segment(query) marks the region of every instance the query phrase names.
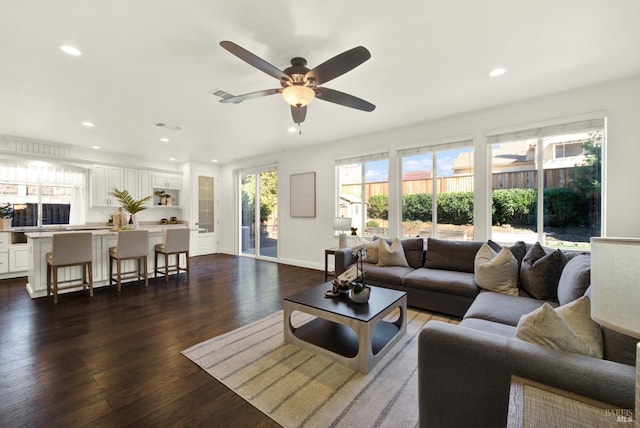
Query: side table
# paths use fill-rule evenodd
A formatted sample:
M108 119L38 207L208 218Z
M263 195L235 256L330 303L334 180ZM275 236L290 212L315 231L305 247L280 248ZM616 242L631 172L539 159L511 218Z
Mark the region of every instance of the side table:
M335 255L336 251L340 248L336 247L332 247L332 248L325 249L324 258L324 264L325 268L324 273L324 281L327 282L328 280L328 276L331 275L335 275L335 273L333 272L329 272L328 267L328 256L333 254L334 258L334 265L335 263Z

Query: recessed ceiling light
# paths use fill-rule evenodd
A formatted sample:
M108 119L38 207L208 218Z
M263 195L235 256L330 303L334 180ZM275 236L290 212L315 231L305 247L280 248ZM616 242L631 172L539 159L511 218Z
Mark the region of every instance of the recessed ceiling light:
M177 159L173 157L172 157L168 159L171 161L175 161Z
M289 133L295 133L297 130L297 128L293 126L291 126L287 129Z
M506 71L506 69L502 68L495 68L489 72L489 76L494 77L498 77L503 75Z
M97 150L101 149L101 147L96 145L90 147L92 147L92 148Z
M219 161L216 159L212 159L211 162L217 163Z
M171 140L168 138L164 137L159 139L161 140L159 141L164 142L168 142Z
M95 125L91 122L87 121L83 121L82 123L81 121L81 124L87 127L94 127Z
M62 45L58 47L61 48L59 49L66 53L73 56L78 56L82 55L82 52L78 49L72 46L66 45Z

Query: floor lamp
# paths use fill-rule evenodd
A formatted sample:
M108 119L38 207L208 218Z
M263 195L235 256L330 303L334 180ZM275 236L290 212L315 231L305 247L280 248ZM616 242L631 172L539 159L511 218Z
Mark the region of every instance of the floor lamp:
M640 238L595 238L591 239L591 255L592 259L591 274L591 314L593 319L603 325L624 334L640 339ZM636 362L635 427L640 426L640 342L636 346Z
M343 217L335 217L333 223L335 231L340 231L339 238L339 248L345 248L347 245L347 236L345 232L351 229L351 223L352 219Z

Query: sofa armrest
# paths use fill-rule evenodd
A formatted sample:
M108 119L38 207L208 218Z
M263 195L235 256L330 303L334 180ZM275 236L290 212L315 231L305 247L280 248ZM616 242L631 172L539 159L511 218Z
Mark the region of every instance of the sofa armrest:
M490 427L505 426L507 422L511 376L515 375L624 408L633 409L635 392L635 367L627 365L551 349L537 345L481 331L431 320L420 333L418 354L419 414L421 427L456 427L463 426Z
M337 249L334 255L335 256L334 260L335 274L336 277L342 273L351 265L355 263L356 257L353 252L351 247L346 247L344 248Z

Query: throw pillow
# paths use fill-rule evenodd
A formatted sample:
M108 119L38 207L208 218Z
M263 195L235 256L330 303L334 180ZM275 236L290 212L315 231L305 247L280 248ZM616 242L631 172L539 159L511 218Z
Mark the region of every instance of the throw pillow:
M363 260L366 262L376 264L378 263L379 239L375 239L377 240L367 242L365 245L365 255Z
M557 292L558 302L562 305L573 301L584 295L590 284L591 278L590 279L591 258L589 254L579 254L567 262L563 269L559 280Z
M508 247L512 254L514 255L518 262L518 271L522 263L523 259L527 252L526 245L524 241L516 241L512 246ZM494 241L490 240L489 239L488 244L494 251L499 252L502 248L502 246Z
M398 266L409 267L404 252L403 247L399 239L396 238L392 243L390 247L385 240L379 240L378 266Z
M566 257L560 249L548 253L539 243L535 243L528 251L523 260L520 270L520 284L523 289L535 298L542 300L557 300L557 289L562 270L567 261Z
M539 308L528 314L522 316L517 324L515 337L518 339L550 348L579 354L588 355L588 351L587 346L581 338L576 334L572 330L547 302Z
M502 248L497 254L488 244L483 244L476 255L475 260L474 278L476 283L480 288L509 295L518 295L518 262L516 258L507 247Z
M591 318L590 301L589 297L583 296L576 300L555 309L555 311L565 322L568 326L585 344L588 351L587 355L597 358L603 358L604 354L603 336L600 325Z

